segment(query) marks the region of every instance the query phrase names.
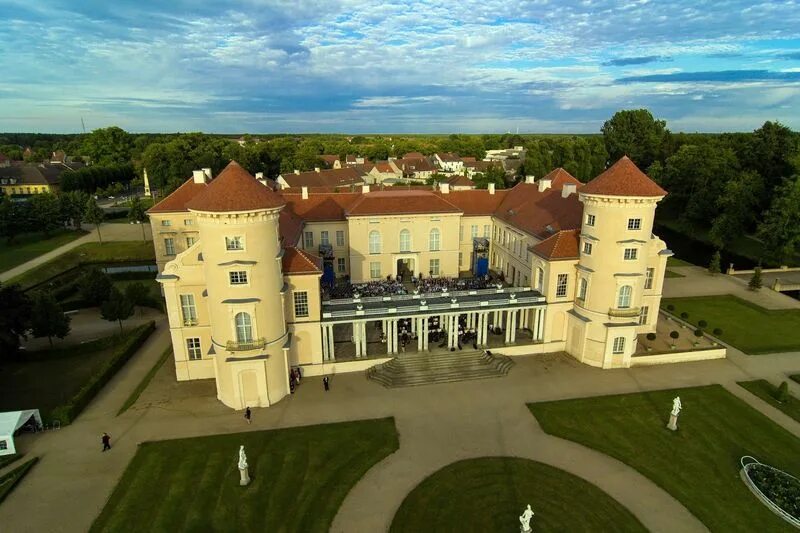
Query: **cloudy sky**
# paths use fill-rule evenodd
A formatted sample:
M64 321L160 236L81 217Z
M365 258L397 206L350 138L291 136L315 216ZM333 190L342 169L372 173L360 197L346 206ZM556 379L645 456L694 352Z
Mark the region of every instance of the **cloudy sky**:
M84 119L88 130L114 124L131 131L287 132L595 132L617 109L646 107L677 131L748 131L774 118L800 130L800 3L796 1L750 2L731 0L614 1L610 0L460 0L456 1L268 0L197 2L186 0L0 0L0 131L76 132Z

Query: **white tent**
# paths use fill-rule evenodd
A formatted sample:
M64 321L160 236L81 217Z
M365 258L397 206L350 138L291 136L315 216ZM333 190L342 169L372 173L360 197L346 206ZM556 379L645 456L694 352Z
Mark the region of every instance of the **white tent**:
M40 428L42 424L42 420L38 409L32 410L27 410L7 412L0 413L0 456L9 455L16 453L16 449L14 443L14 435L16 431L33 420Z

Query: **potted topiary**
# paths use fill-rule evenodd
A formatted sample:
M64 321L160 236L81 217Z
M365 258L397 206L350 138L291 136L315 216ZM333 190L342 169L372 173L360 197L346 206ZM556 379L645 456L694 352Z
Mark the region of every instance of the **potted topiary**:
M785 403L789 398L788 383L784 380L777 389L775 393L775 399L780 403Z
M657 337L656 333L651 332L646 335L647 340L651 342L655 341ZM652 351L652 346L648 345L646 348L648 352Z
M676 347L675 342L679 337L680 335L678 331L674 330L670 332L670 336L673 340L671 347L674 350Z
M680 315L681 319L685 321L688 320L689 316L688 312L681 312ZM681 327L685 328L688 326L685 324L681 324Z
M699 345L700 338L704 337L703 336L703 330L699 328L694 331L694 334L696 338L696 339L693 343L695 347Z
M714 328L712 332L713 334L716 338L720 338L723 333L723 330L720 328ZM719 344L715 341L713 341L713 343L715 346Z
M699 328L704 330L707 328L708 324L705 320L702 320L698 321L698 326Z

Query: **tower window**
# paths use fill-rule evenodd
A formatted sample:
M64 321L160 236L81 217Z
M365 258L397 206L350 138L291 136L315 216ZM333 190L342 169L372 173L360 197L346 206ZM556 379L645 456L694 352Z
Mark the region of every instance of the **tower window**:
M641 218L630 218L632 219L628 219L627 228L629 230L637 230L641 229Z
M253 343L252 323L250 313L242 312L235 315L236 339L238 343Z
M240 285L247 284L248 280L247 271L233 271L229 273L230 285Z
M595 226L595 215L591 214L587 214L586 221L586 225L591 227Z
M578 298L585 301L587 292L588 287L588 283L586 279L585 278L581 278L579 287L579 291Z
M624 251L624 259L627 260L636 260L638 257L638 249L634 248L626 248Z
M234 236L232 237L225 237L226 246L226 250L231 251L239 251L244 249L242 237L238 236Z
M617 308L622 309L626 309L631 307L632 287L629 285L625 285L619 288L617 303Z
M649 306L642 306L640 311L639 322L640 325L644 325L646 324L648 320L649 310Z
M192 294L182 294L180 297L181 307L184 326L193 326L197 324L197 316L194 297Z
M592 243L588 242L584 242L583 247L583 253L586 255L591 255L592 251Z

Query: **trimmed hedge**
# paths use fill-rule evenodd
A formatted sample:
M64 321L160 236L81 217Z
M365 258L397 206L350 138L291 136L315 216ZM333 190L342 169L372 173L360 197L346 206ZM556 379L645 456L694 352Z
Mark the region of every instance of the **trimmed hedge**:
M71 423L89 403L103 387L142 345L155 329L155 322L151 321L134 329L128 335L117 347L104 366L98 370L68 402L53 409L51 413L51 419L60 421L62 425Z
M1 504L14 488L24 477L38 460L38 457L35 457L9 472L0 478L0 502Z

